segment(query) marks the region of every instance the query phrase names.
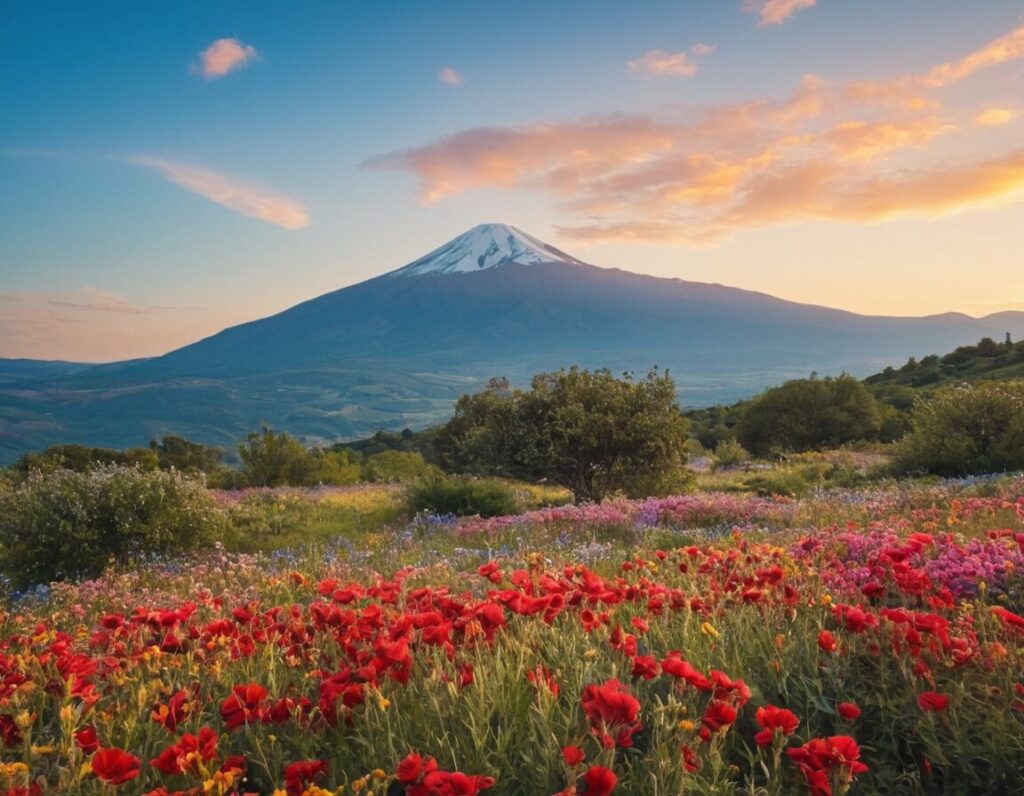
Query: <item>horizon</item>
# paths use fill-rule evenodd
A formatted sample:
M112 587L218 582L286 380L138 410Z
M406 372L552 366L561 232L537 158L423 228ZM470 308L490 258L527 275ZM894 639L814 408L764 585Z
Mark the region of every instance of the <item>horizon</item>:
M0 144L0 357L100 363L153 356L402 267L487 218L514 220L514 226L590 264L658 277L717 284L864 315L916 317L957 313L977 318L1024 309L1024 230L1018 220L1024 192L1024 5L998 2L839 3L835 0L740 0L652 4L641 12L617 3L573 1L553 9L535 1L504 9L450 1L443 12L404 4L352 8L312 2L281 17L241 3L156 9L115 1L87 8L52 2L17 8L0 34L0 85L7 100ZM511 30L517 59L494 43Z
M300 299L297 303L260 317L250 319L213 331L208 335L187 342L182 345L168 351L154 354L150 356L132 357L120 360L98 360L94 361L59 359L42 359L30 357L8 357L0 356L0 359L11 361L36 361L95 366L122 363L135 360L154 359L207 338L218 334L226 329L270 318L287 311L304 302L321 296L311 296L305 299ZM631 271L614 266L607 266L580 260L585 265L606 270L623 271L640 276L677 281L689 282L757 294L789 303L798 304L805 306L821 306L800 302L796 302L759 291L713 282L707 282L699 283L677 277L670 277ZM529 231L515 225L498 222L489 222L482 224L474 225L453 239L435 247L425 254L402 265L377 274L369 275L364 281L369 281L397 273L415 264L446 245L481 227L499 226L508 227L531 238ZM966 313L954 311L948 311L919 316L910 315L904 316L879 316L877 317L934 318L956 315L976 320L982 320L987 317L1003 314L1008 311L990 313L985 316L973 316ZM974 341L964 340L965 344L970 344ZM572 252L564 252L571 257ZM449 274L445 274L439 278L445 278ZM862 314L870 318L870 314Z

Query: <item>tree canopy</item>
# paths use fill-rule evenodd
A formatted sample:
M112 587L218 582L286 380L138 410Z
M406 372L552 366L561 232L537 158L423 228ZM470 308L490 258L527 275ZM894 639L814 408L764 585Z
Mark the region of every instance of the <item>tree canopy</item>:
M484 391L460 398L453 419L439 432L438 447L443 463L450 469L482 475L503 475L533 480L545 479L571 490L577 501L598 501L612 492L621 491L631 495L650 495L678 489L685 480L684 458L687 424L675 401L675 381L667 374L653 370L637 381L628 372L618 379L607 369L591 371L575 368L534 376L529 390L511 389L505 380L492 380Z

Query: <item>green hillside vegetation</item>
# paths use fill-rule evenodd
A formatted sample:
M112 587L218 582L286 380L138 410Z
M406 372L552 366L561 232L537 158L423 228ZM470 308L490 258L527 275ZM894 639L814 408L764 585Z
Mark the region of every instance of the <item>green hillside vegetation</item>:
M933 396L940 388L958 384L1024 379L1024 341L1013 343L1008 335L1002 343L985 337L975 345L962 346L943 356L931 355L919 359L912 357L900 368L890 367L859 382L849 375L793 380L753 398L730 405L718 405L686 411L694 437L706 451L713 451L722 443L737 442L756 455L769 456L829 448L854 442L895 442L911 430L915 401Z

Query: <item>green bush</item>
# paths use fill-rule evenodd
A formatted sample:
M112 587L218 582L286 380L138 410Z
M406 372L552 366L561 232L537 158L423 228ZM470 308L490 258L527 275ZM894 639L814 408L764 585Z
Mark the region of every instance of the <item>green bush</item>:
M316 457L297 439L284 432L276 432L265 426L261 431L250 433L238 448L242 462L242 477L249 486L274 487L282 485L307 486L317 483L318 463Z
M408 482L413 480L430 476L436 472L437 468L428 464L420 453L389 450L370 456L366 461L363 467L363 476L366 480L374 482Z
M491 517L518 513L519 509L514 492L508 484L496 479L481 479L435 476L412 483L408 490L408 506L413 513L453 514L459 516L474 516Z
M109 561L150 554L170 554L194 548L216 537L224 521L200 479L174 471L145 471L137 467L106 465L84 472L60 469L50 473L31 472L23 483L0 498L0 567L16 589L66 578L91 577L100 574Z
M882 418L877 402L865 385L847 374L834 378L814 378L790 381L783 385L769 390L751 404L737 426L736 437L746 449L759 456L780 452L799 452L834 448L853 441L879 439L882 426Z
M1024 381L973 385L964 384L940 389L930 398L919 400L914 409L911 430L900 444L895 463L898 469L911 472L925 472L946 476L953 476L1007 471L1024 468Z
M712 457L714 469L719 469L737 465L749 461L751 457L747 450L735 439L723 439L715 446Z

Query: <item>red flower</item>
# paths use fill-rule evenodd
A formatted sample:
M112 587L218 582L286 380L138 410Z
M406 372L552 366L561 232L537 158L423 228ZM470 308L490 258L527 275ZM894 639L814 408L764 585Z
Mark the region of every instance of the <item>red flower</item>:
M325 761L317 760L307 760L290 763L285 769L284 779L288 796L300 796L306 790L306 786L325 776L328 771L328 765Z
M699 734L702 739L709 742L712 734L725 730L735 722L738 714L737 709L730 703L717 700L713 700L708 706L702 718L702 727Z
M787 749L786 753L800 768L813 796L832 796L831 775L833 771L838 771L843 781L850 782L856 775L867 771L867 766L859 760L860 750L855 740L848 736L833 736L828 738L816 738L800 747Z
M1024 631L1024 617L1018 615L1000 606L994 606L991 610L1006 626L1011 627L1019 631Z
M711 691L714 687L710 680L692 666L689 662L681 659L679 651L671 651L662 663L662 671L678 679L686 681L689 685L702 691Z
M579 765L584 761L585 757L583 750L578 747L573 745L569 745L562 748L562 756L565 763L571 767L575 767Z
M427 758L426 761L417 753L411 753L396 765L395 775L398 781L406 784L418 782L422 775L433 771L437 769L436 761L432 758Z
M584 688L581 701L583 710L589 719L594 732L602 734L602 741L607 747L612 745L608 732L609 728L618 730L618 746L627 747L632 746L632 736L641 729L641 724L637 719L640 703L621 682L613 678L601 685L589 685Z
M758 708L755 714L755 719L763 729L754 736L755 741L759 746L766 747L772 744L778 730L781 738L794 734L800 723L799 718L791 711L771 705L766 705Z
M924 691L918 697L917 702L920 709L926 712L941 712L947 709L949 702L949 697L943 694L932 691Z
M220 706L220 713L228 730L237 728L245 724L259 721L263 711L263 702L267 695L267 690L260 685L254 683L246 685L239 685L234 687L231 695L223 700Z
M77 730L74 734L75 742L84 752L89 753L96 751L99 747L99 742L97 734L94 727L90 725Z
M847 702L841 702L838 706L838 712L843 719L849 721L855 721L861 714L861 710L855 703Z
M837 642L833 633L827 630L820 630L818 637L818 645L821 650L828 653L832 653L836 651L838 647Z
M139 776L141 768L141 760L123 750L115 748L107 748L96 751L91 760L91 765L93 772L100 780L115 785L121 785Z
M633 660L632 676L648 680L652 679L658 675L658 664L657 659L652 656L646 656L638 655Z
M150 764L156 769L169 776L186 772L191 770L195 771L195 764L197 756L203 763L217 758L217 749L218 737L215 731L207 727L202 727L199 732L198 736L190 734L183 735L180 741L165 749L158 757L151 760Z
M698 771L701 767L701 762L697 753L688 745L683 745L681 751L683 767L687 772L694 773Z
M611 770L601 766L591 766L585 774L583 780L586 787L586 796L609 796L614 790L618 781L616 774Z

